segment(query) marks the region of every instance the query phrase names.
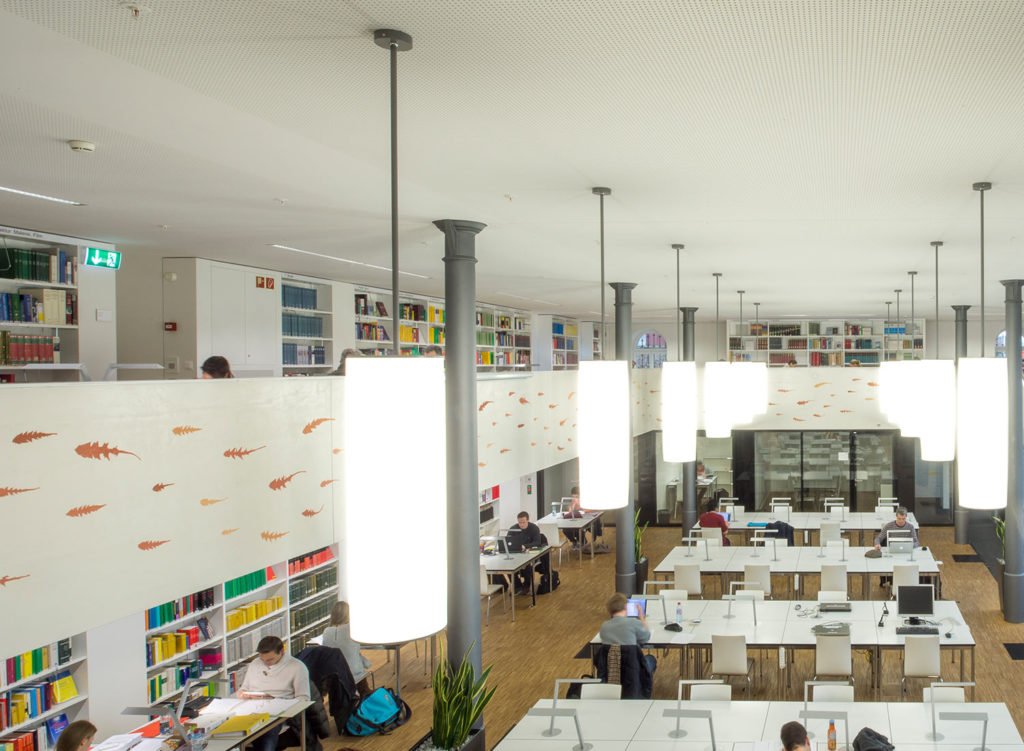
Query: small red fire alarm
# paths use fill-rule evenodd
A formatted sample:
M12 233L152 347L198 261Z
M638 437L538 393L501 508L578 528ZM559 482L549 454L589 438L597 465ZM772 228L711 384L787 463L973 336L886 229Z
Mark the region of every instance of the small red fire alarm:
M177 331L177 322L164 322L164 331Z

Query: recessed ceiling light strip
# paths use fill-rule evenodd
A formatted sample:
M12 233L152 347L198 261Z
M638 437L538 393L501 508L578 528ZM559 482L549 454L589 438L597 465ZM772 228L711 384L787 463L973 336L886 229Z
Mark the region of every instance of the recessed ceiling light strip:
M289 246L278 244L272 244L271 247L314 256L336 261L389 272L392 270L391 268L330 255L301 249ZM399 271L400 274L416 278L424 279L428 279L431 277L407 271Z
M59 198L2 186L0 186L0 191L11 193L27 197L31 197L67 205L80 206L84 206L84 203Z

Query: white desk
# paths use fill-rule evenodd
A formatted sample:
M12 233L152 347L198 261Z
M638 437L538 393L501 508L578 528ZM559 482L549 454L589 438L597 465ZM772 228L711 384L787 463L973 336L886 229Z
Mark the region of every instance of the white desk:
M588 528L591 532L590 558L593 562L596 537L593 531L593 527L602 515L602 511L587 511L582 513L582 517L564 518L562 514L549 514L537 520L538 525L542 523L549 524L557 523L559 530L571 529L579 532L577 539L579 555L579 564L582 569L582 560L585 534Z
M858 532L858 544L865 544L864 536L866 532L877 532L885 524L895 519L895 514L877 515L873 512L846 512L844 518L821 512L791 512L788 519L784 516L765 511L757 512L742 512L742 516L729 522L729 533L743 533L745 540L756 531L763 528L764 524L775 521L785 521L793 527L795 531L802 534L795 535L795 540L800 538L805 546L811 543L810 533L816 532L820 533L821 523L839 521L841 530L848 532ZM920 528L912 511L908 516L908 523L914 527ZM699 524L695 524L693 530L700 529Z
M531 570L531 607L536 605L536 588L534 584L534 574L537 561L550 552L550 546L544 546L538 549L515 553L498 553L494 555L480 555L480 563L485 565L488 574L503 575L508 582L511 600L512 621L515 621L515 584L514 577L517 572L529 566Z

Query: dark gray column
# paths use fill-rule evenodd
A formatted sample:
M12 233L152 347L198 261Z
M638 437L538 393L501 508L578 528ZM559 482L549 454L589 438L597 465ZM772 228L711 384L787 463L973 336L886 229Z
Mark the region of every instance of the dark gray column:
M479 580L479 514L476 404L477 400L475 323L476 319L475 235L487 226L478 222L448 219L433 222L445 235L445 276L446 344L445 352L446 406L448 565L447 579L448 595L447 660L456 667L472 644L471 659L478 676L481 670L481 622Z
M696 461L682 463L681 479L683 496L682 519L682 537L688 536L692 528L697 522L698 516L696 506L697 491L696 486ZM695 362L695 317L696 307L684 307L680 308L683 317L682 340L682 360L688 362Z
M629 496L626 506L615 511L616 536L616 568L615 581L616 591L628 595L635 592L636 580L636 565L633 541L634 535L634 506L633 489L634 485L632 447L632 424L630 420ZM610 283L615 293L615 329L616 359L629 362L631 373L632 337L632 307L631 292L636 283Z
M1005 319L1008 384L1008 464L1005 548L1005 565L1003 586L1004 600L1004 618L1009 623L1024 623L1024 422L1020 344L1022 332L1022 287L1024 280L1001 280L1005 288Z
M953 463L953 507L956 544L969 544L969 526L970 514L969 510L960 507L958 495L959 482L958 475L959 469L958 460ZM954 343L955 349L954 357L955 361L967 356L967 311L971 305L955 305L951 307L955 312Z

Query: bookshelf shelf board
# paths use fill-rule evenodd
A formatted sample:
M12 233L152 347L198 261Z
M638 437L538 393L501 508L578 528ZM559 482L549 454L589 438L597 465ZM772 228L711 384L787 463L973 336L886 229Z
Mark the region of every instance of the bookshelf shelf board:
M276 617L283 617L286 613L286 608L282 607L262 617L247 623L233 630L226 631L225 636L228 637L270 620Z
M327 616L296 630L291 632L290 637L294 637L312 629L329 621L331 616Z
M356 339L356 347L386 347L390 348L392 344L390 340Z
M252 598L253 595L261 593L270 588L283 585L285 582L285 578L276 578L259 587L226 600L223 604L225 608L226 613L228 609L228 604L237 607L238 604L242 604L247 601L246 598Z
M291 574L287 578L290 580L298 579L327 567L333 564L338 565L340 561L336 558L332 558L322 562L304 570Z
M73 284L54 282L50 282L35 280L25 280L5 278L0 278L0 285L37 288L48 288L72 290L77 290L77 285Z
M233 668L237 666L247 662L251 660L257 656L257 652L253 652L241 658L240 658L233 661L224 666L221 670L229 671Z
M333 365L325 364L307 364L303 365L291 364L282 364L282 368L299 369L312 369L333 368Z
M444 328L446 324L444 323L435 322L431 322L430 321L429 326L435 328Z
M0 321L0 326L7 327L43 329L76 329L80 326L76 324L33 323L9 321Z
M217 609L221 605L214 605L207 608L192 612L177 619L149 629L145 631L145 636L150 636L154 634L165 632L169 630L174 630L176 626L198 618Z
M199 649L210 646L220 641L220 637L215 636L210 639L198 643L186 650L178 653L146 668L147 672L153 671L159 668L182 661L188 655L198 651Z
M282 339L288 340L321 342L332 340L328 337L314 337L306 336L286 335L282 335Z
M6 692L28 683L34 682L46 677L69 669L73 666L85 661L88 658L82 656L70 660L64 664L49 668L11 683L0 686L0 692Z
M475 329L480 330L492 331L497 330L493 327L477 325Z
M355 314L355 320L361 322L388 322L393 320L390 316L380 316L365 314Z
M50 718L60 714L69 708L88 700L88 694L81 694L72 698L65 702L55 705L48 710L19 724L10 726L4 729L3 734L6 735L21 731L40 724Z
M419 325L420 324L427 324L427 321L423 320L412 319L404 318L400 318L400 323ZM390 318L386 320L391 320Z
M333 315L332 311L306 308L282 307L282 312L308 315L314 317L322 315L326 315L328 316Z
M289 603L289 609L295 608L322 597L331 593L337 590L338 585L333 585L328 587L302 599L294 603Z

